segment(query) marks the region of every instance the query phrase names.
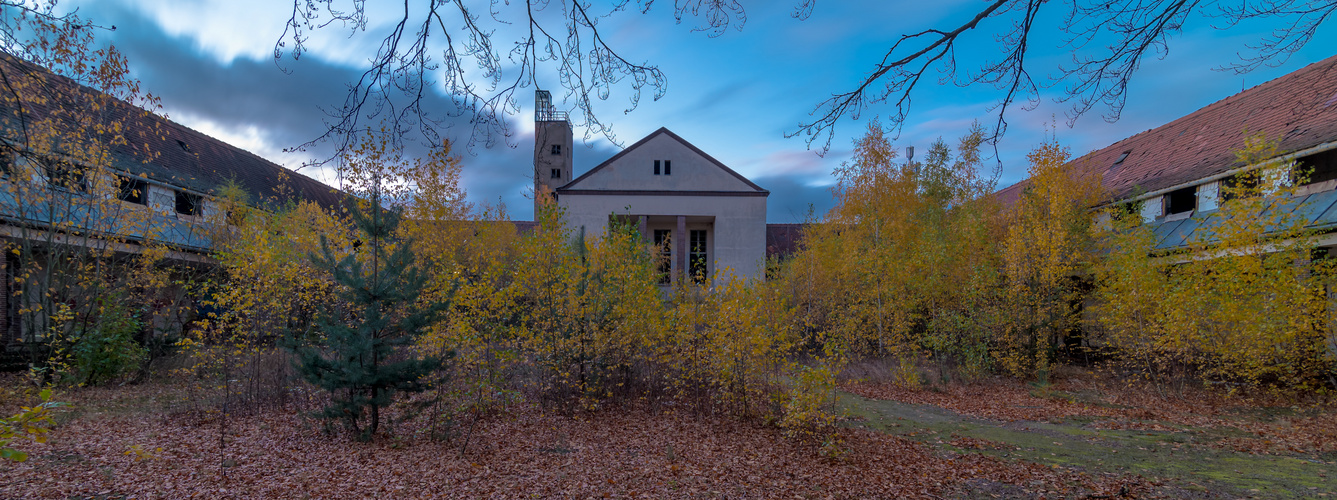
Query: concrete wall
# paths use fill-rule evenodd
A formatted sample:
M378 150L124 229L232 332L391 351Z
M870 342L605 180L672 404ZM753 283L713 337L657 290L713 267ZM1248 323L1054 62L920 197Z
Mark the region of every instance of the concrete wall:
M573 180L572 156L573 152L573 132L569 122L563 121L541 121L535 123L534 180L536 189L543 186L550 190L560 187ZM552 169L558 169L561 173L558 179L551 176ZM552 149L554 145L559 146L561 151L557 154L553 154Z
M710 226L710 251L713 264L712 277L721 277L724 269L731 269L735 275L750 279L764 279L764 264L766 245L766 198L762 196L642 195L565 194L559 197L558 204L565 209L568 223L574 230L585 229L587 237L602 236L607 230L611 216L686 216L692 218L688 225L689 230ZM707 223L701 218L713 218L713 222Z
M643 144L626 152L612 163L605 166L594 175L566 188L584 190L663 190L686 191L742 191L755 192L755 189L667 134L659 134ZM653 175L653 160L672 161L671 175Z

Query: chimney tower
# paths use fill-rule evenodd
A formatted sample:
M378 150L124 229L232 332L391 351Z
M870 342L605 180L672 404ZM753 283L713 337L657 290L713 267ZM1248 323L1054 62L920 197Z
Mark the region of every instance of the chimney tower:
M535 134L534 167L535 212L536 218L542 198L541 193L553 194L554 190L571 181L573 173L572 158L573 135L572 128L565 111L557 111L553 104L550 92L536 89L535 100Z

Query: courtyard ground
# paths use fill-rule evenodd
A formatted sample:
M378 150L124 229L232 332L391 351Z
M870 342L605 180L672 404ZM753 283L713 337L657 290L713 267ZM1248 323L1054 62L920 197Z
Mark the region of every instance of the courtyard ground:
M46 445L31 445L29 462L0 464L0 498L423 498L1241 498L1303 498L1335 495L1337 424L1332 410L1323 405L1277 407L1264 399L1245 400L1204 392L1166 398L1146 388L1129 388L1106 381L1070 378L1042 388L1006 379L911 390L886 383L848 384L841 393L841 428L815 439L791 439L764 423L678 410L669 405L611 408L563 416L522 404L477 423L464 446L464 432L440 442L412 424L401 424L368 444L328 433L287 406L226 419L184 411L187 393L169 380L130 386L67 390L59 396L73 404Z

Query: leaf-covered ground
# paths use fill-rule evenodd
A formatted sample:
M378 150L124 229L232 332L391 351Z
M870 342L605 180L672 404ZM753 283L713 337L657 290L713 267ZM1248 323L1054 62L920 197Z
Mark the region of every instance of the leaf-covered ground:
M1322 474L1333 473L1332 454L1326 450L1331 412L1300 408L1279 417L1255 406L1244 409L1227 401L1210 408L1191 401L1168 405L1129 405L1137 390L1129 390L1117 405L1106 400L1113 395L1060 384L1042 391L1017 381L995 380L967 386L909 391L887 384L856 385L841 400L849 415L835 436L839 445L786 438L773 427L729 417L657 408L615 408L563 417L521 404L478 423L462 452L466 424L452 440L436 442L406 423L368 444L324 433L318 425L282 407L243 417L202 419L183 412L183 392L162 381L134 386L68 390L60 398L74 403L46 445L31 445L29 462L0 464L0 498L331 498L342 497L423 498L1035 498L1318 497L1331 492ZM1258 426L1265 436L1282 436L1287 426L1314 444L1303 453L1238 445L1268 439L1242 429ZM1216 467L1183 468L1205 458L1221 463ZM1232 469L1248 469L1234 477L1207 476ZM1138 428L1164 425L1168 432ZM1262 480L1280 474L1284 482Z
M439 497L512 498L935 498L970 496L983 491L1013 497L1075 497L1146 491L1148 487L1135 479L1092 476L1071 470L971 453L946 453L930 445L876 431L847 428L838 430L840 457L823 457L820 443L786 438L774 428L729 417L646 409L610 409L571 417L548 414L521 406L479 423L462 453L462 436L447 442L433 441L404 426L368 444L326 434L317 426L289 411L273 410L249 417L228 419L225 435L217 418L203 421L164 410L178 406L180 394L167 386L151 384L131 387L86 389L64 393L77 407L54 432L50 444L31 446L32 459L23 464L1 464L0 498L332 498L349 496L399 498Z

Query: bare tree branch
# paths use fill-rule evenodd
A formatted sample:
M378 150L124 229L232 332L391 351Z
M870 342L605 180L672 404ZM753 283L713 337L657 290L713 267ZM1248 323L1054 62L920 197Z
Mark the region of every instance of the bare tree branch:
M811 148L816 141L822 154L829 150L837 124L844 119L856 120L874 104L889 104L888 121L894 130L903 126L909 115L913 94L925 73L936 70L944 75L939 82L953 81L962 86L988 83L1003 93L991 110L996 116L996 125L990 141L995 142L1006 131L1006 111L1020 101L1027 110L1039 105L1039 90L1062 86L1056 101L1072 104L1067 114L1070 126L1081 116L1100 106L1104 120L1115 122L1124 110L1129 83L1146 58L1167 56L1170 39L1181 34L1191 22L1214 23L1217 29L1229 29L1246 20L1267 19L1282 22L1282 26L1249 48L1251 52L1226 68L1243 73L1267 64L1280 64L1313 39L1319 27L1337 13L1337 0L1236 0L1236 4L1207 0L1067 0L1068 14L1056 29L1064 41L1061 47L1073 50L1072 62L1038 83L1025 62L1034 42L1031 36L1042 11L1053 3L1045 0L992 0L962 23L950 28L931 28L900 37L853 90L833 95L813 108L812 118L787 136L804 136ZM996 45L1004 54L1000 60L984 63L978 73L958 71L955 49L962 45ZM1010 19L1012 27L990 42L969 38L972 30L1000 17Z
M327 110L327 132L290 150L307 150L319 144L333 144L331 154L317 161L318 165L339 157L367 127L382 123L396 140L416 140L431 145L440 144L440 131L454 118L466 118L471 127L467 146L491 146L513 134L506 116L518 114L522 107L516 91L539 84L536 74L541 67L554 69L578 120L576 125L586 130L586 137L603 136L617 144L616 135L596 110L596 101L609 99L616 91L630 94L625 113L635 109L646 91L657 101L667 91L667 78L657 66L631 60L606 40L601 31L599 21L627 10L632 0L615 0L607 11L596 11L584 0L526 0L514 3L492 0L485 14L463 0L404 1L367 69L349 87L343 104ZM314 31L339 25L352 35L367 29L370 21L364 0L294 0L290 18L274 49L275 62L282 67L288 55L297 60L308 51L309 38ZM679 22L690 16L702 20L694 29L717 37L730 27L741 29L747 19L741 3L735 0L675 0L672 13ZM501 30L519 31L503 61L501 47L493 37ZM430 110L425 107L433 92L449 100L454 110ZM654 0L637 0L640 13L648 12ZM507 14L520 18L524 28L520 28Z
M894 129L898 129L905 121L909 113L912 92L924 74L938 62L944 60L953 73L955 66L954 50L958 37L1015 0L995 0L966 22L949 31L929 29L910 35L903 35L886 53L873 70L853 91L837 94L818 104L813 113L818 119L801 125L798 130L785 135L789 137L804 135L810 147L818 139L824 137L821 153L828 151L834 135L835 125L846 115L857 121L863 110L873 103L893 101L894 110L888 119ZM925 43L925 45L904 56L897 58L898 51L903 45L910 47L915 43ZM870 94L870 88L884 78L883 88ZM1043 0L1028 0L1038 3Z

